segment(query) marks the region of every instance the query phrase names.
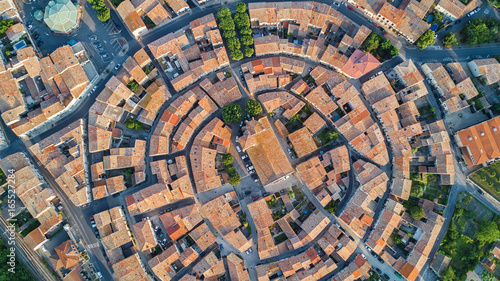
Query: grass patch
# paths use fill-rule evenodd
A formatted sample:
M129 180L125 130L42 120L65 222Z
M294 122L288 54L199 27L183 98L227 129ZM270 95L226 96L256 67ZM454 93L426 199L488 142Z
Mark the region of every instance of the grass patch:
M482 168L469 176L478 185L489 193L498 200L500 200L500 161L486 167Z
M33 222L29 225L29 226L22 231L21 231L20 235L23 237L24 237L39 226L40 226L40 222L37 220Z
M328 144L332 141L337 140L339 137L338 133L328 128L326 128L318 135L318 139L320 140L322 145L324 146Z
M277 245L287 240L288 239L286 235L283 233L273 238L276 245Z

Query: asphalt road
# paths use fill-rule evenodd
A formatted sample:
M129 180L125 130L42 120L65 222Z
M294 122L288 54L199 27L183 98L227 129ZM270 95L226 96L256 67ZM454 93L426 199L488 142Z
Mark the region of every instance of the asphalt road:
M417 62L446 61L451 60L466 61L475 58L484 58L500 54L500 48L496 46L483 46L471 48L435 49L422 50L404 47L404 53L406 60L410 58ZM98 242L87 221L89 213L95 212L95 207L109 207L108 203L83 210L73 205L64 193L57 185L50 174L42 166L40 169L51 186L60 196L71 224L79 230L80 236L85 243L90 245ZM141 41L145 45L169 33L180 29L188 25L190 21L210 13L216 13L218 6L193 8L191 12L175 19L168 23L158 27L144 36ZM32 142L37 142L56 132L78 119L85 117L99 92L103 89L106 82L117 71L112 71L97 84L97 90L74 111L67 114L65 118L55 123L53 128L31 139ZM487 202L497 210L500 210L500 204L495 200L483 199L488 196L479 194L476 188L469 184L465 184L463 189L452 188L449 201L449 206L445 211L444 217L451 216L459 189L469 191L477 198L483 202ZM103 256L100 247L91 247L88 251L92 261L102 273L106 280L110 280L110 273ZM10 142L9 148L0 151L0 158L19 151L28 153L22 141L13 134L10 128L6 128L6 134ZM342 13L358 25L363 24L378 33L382 33L379 29L371 24L361 15L357 12L348 10L345 6L336 8ZM133 55L142 45L132 38L124 27L120 35L126 37L129 44L127 55ZM369 77L378 71L391 67L397 62L392 60L364 76ZM115 58L109 65L124 62L127 56ZM250 59L245 59L237 63L233 63L231 67L237 67ZM121 25L121 20L113 11L112 18ZM236 6L236 2L223 5L233 10ZM167 79L162 75L170 89L175 93ZM444 228L438 239L442 239L446 229ZM321 0L317 2L331 4L331 1ZM188 160L190 175L192 179L191 167ZM198 133L199 129L193 133L193 137ZM247 2L266 2L265 0ZM187 148L193 143L191 139ZM124 193L119 200L123 201ZM153 210L150 215L154 214L157 210ZM163 107L167 106L171 102L167 102ZM65 38L63 43L66 43L68 38ZM134 192L140 189L134 187ZM181 206L183 203L173 203ZM141 185L141 189L147 186ZM214 115L220 118L219 114ZM203 128L203 124L198 128ZM185 149L186 153L190 150Z

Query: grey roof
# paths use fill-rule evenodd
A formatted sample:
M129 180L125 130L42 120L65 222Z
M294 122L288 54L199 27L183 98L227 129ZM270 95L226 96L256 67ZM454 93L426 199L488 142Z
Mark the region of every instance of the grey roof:
M54 1L50 1L45 9L44 20L51 30L58 32L63 32L67 33L73 29L78 25L79 17L79 13L77 9L77 4L73 4L70 0L58 0Z

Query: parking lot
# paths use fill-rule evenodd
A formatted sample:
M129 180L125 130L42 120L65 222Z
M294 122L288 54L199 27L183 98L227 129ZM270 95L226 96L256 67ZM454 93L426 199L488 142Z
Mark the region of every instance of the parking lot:
M122 32L123 28L121 24L111 19L107 22L102 22L97 19L96 11L92 9L89 3L85 2L85 8L81 17L79 27L71 34L57 34L51 31L43 21L36 20L33 15L36 10L44 10L49 0L34 0L30 3L26 3L21 0L15 0L24 17L23 22L34 40L34 46L35 44L44 57L55 50L71 41L82 42L99 72L103 71L120 51L122 48L117 39L121 38L122 43L132 40L127 32ZM91 40L91 36L96 36L98 40Z

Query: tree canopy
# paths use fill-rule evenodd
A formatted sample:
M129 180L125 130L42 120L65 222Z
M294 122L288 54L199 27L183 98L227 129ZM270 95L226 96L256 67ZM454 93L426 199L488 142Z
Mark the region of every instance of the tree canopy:
M234 38L236 36L236 32L233 30L228 30L223 32L223 37L227 39L232 38Z
M252 116L255 116L261 113L262 112L262 108L260 104L260 103L255 100L251 99L249 99L245 104L245 112L248 114Z
M441 277L443 281L454 281L456 280L455 273L453 270L454 269L450 266L448 266L444 272L443 272Z
M6 34L5 33L9 27L15 24L16 23L12 20L0 19L0 37L2 37Z
M409 207L409 213L412 218L416 220L418 220L422 219L424 215L425 215L424 210L421 206L413 205Z
M479 44L488 43L493 39L493 35L497 34L500 22L496 21L495 19L489 18L486 19L480 18L469 21L462 31L465 39L465 43L469 45L475 45Z
M233 103L231 103L226 105L222 108L223 118L224 122L228 124L232 124L240 121L242 117L242 111L241 107L237 104Z
M240 30L240 34L245 35L251 35L252 33L252 31L250 27L245 27L241 29Z
M222 159L222 161L224 165L231 165L233 163L234 159L233 155L231 153L227 153L226 155L225 153Z
M435 43L435 38L434 40L435 33L434 31L428 30L416 41L416 43L420 48L421 49L425 49L427 46L432 45Z
M106 7L104 0L89 0L88 2L92 4L92 8L97 11L97 16L100 21L106 21L110 19L110 9Z
M243 53L238 49L234 49L236 50L231 51L231 59L236 60L234 61L238 61L242 59L243 59Z
M496 241L500 238L500 231L498 228L496 223L492 221L481 221L479 224L478 230L476 232L476 236L477 240L483 243L488 243Z
M237 173L234 174L229 176L228 181L231 185L235 186L239 184L241 181L241 176Z
M249 35L243 35L241 39L241 43L246 46L252 45L254 42L253 37L252 37Z
M251 47L247 46L245 49L245 56L247 57L251 57L254 53L254 49Z
M139 86L139 85L135 80L131 80L127 85L127 86L132 92L136 92L138 90Z
M442 42L445 47L450 47L454 46L457 42L457 40L455 34L451 32L449 32L442 38Z
M395 56L399 53L398 49L393 45L391 41L383 38L379 35L373 32L367 38L362 45L360 49L371 54L379 60L384 61L389 59Z
M235 18L234 16L234 21L236 25L240 30L247 27L250 27L250 22L249 15L245 12L243 13L236 13Z
M229 9L230 8L224 7L220 8L219 9L217 15L217 17L219 20L223 18L231 17L231 13Z
M247 8L247 5L243 2L239 2L236 7L236 12L239 13L245 13Z

